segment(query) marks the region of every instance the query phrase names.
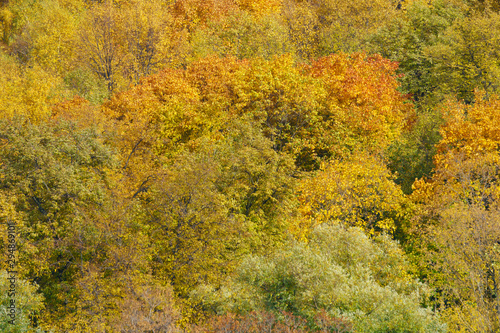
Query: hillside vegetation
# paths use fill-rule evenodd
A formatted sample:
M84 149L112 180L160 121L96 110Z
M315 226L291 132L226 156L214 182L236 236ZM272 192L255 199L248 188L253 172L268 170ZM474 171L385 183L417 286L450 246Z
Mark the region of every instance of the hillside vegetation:
M500 49L500 3L496 0L264 0L0 0L0 283L0 332L94 332L98 333L175 332L473 332L500 332Z

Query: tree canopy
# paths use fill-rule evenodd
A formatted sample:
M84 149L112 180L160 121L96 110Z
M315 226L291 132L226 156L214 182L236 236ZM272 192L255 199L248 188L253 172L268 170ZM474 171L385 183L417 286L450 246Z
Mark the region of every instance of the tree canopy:
M261 332L497 332L500 328L498 254L500 105L499 1L495 0L385 0L348 2L336 0L96 0L0 0L0 330L8 332ZM16 303L14 323L9 315Z

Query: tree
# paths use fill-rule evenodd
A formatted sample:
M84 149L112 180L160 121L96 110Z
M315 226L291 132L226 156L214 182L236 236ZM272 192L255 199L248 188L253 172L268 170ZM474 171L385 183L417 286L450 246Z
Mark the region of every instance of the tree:
M166 4L159 1L142 1L138 0L132 1L121 9L122 21L128 23L117 26L120 42L124 44L123 49L124 57L123 70L131 82L138 83L141 78L152 74L168 65L172 62L172 56L170 52L170 36L168 35L172 33L172 23L171 14Z
M165 160L176 155L189 143L203 135L211 128L218 129L217 125L220 120L220 114L224 111L217 108L203 108L203 104L197 87L192 84L184 71L169 69L144 79L141 84L116 95L102 107L105 118L110 120L110 126L116 134L112 139L120 154L123 172L127 177L129 198L145 191L149 186L153 178L157 176L158 167L164 164Z
M40 330L36 330L33 326L31 318L35 318L39 312L43 309L43 296L37 293L37 288L36 284L32 284L25 280L19 278L18 274L10 274L3 270L0 273L0 307L1 311L0 328L3 332L9 333L26 332L41 332ZM11 278L13 278L15 287L11 287ZM14 305L14 310L11 311L12 305ZM13 299L15 303L12 304ZM9 316L11 313L13 316Z
M104 273L116 264L111 253L117 238L114 234L121 226L117 223L113 223L107 218L109 203L107 188L107 172L113 167L114 161L112 150L101 142L98 134L90 129L79 129L73 124L65 122L46 122L35 125L20 118L12 120L2 120L0 127L2 146L0 151L1 173L0 185L2 201L13 213L12 217L18 228L18 243L19 277L36 282L45 299L45 313L40 318L40 326L47 328L67 329L80 327L92 327L92 322L99 322L100 326L113 312L103 306L103 297L111 296L111 290L103 287L106 281ZM101 296L92 295L100 302L101 308L90 302L79 311L79 304L86 303L86 292L91 286L93 291L99 291ZM3 257L7 251L2 251Z
M365 46L368 36L384 26L388 20L396 14L396 6L390 1L366 1L348 2L332 0L312 1L299 1L289 0L283 2L281 14L288 27L288 35L295 48L297 56L306 61L337 52L361 52Z
M120 49L119 28L121 25L118 10L113 6L112 2L108 1L101 6L98 5L89 10L81 26L79 35L80 41L80 48L79 53L84 63L88 65L95 74L106 82L107 89L110 94L117 88L120 78L119 74L119 69L123 61L123 54Z
M81 16L84 11L84 1L76 0L64 2L53 0L45 0L35 2L24 1L11 1L7 7L13 14L13 23L11 31L13 41L10 46L12 53L16 54L19 60L26 65L31 66L35 64L43 67L44 70L52 74L64 75L66 71L73 69L75 65L74 41Z
M218 283L224 275L232 271L234 265L244 253L265 251L280 244L285 237L287 229L285 217L291 213L293 206L292 185L293 163L289 157L280 155L271 149L271 143L247 123L239 123L227 130L225 138L215 144L203 139L203 145L194 151L180 154L173 165L166 168L164 176L154 183L150 195L145 196L143 222L150 227L155 246L154 265L157 275L171 280L176 293L186 298L191 290L201 283Z
M2 34L2 42L6 44L8 44L10 41L11 36L14 17L13 13L7 8L3 5L2 4L0 11L0 22Z
M255 60L236 77L240 79L235 89L236 97L235 106L240 109L239 113L251 114L262 123L264 133L274 141L277 150L291 152L296 158L296 164L306 170L317 169L321 159L333 156L344 156L355 150L369 149L374 150L383 149L399 135L407 120L412 115L412 107L397 90L398 84L394 75L397 65L377 56L369 57L363 54L337 54L315 60L311 65L296 64L290 56L277 57L270 61Z
M433 0L431 5L422 1L412 1L407 4L404 11L394 16L385 26L370 37L369 48L371 52L380 54L384 57L399 63L398 73L404 74L399 78L403 92L410 94L417 103L422 105L435 104L442 99L440 87L448 83L444 80L435 80L436 64L427 49L441 44L441 36L457 21L461 20L465 15L462 8L452 1Z
M441 90L445 93L450 93L470 103L474 101L474 89L479 88L488 94L497 93L500 82L500 68L497 61L500 51L498 46L500 26L499 22L500 14L488 10L480 14L473 15L455 22L441 38L441 43L431 47L427 51L431 60L436 64L433 72Z
M486 210L483 206L477 204L467 205L459 203L439 211L439 224L429 227L427 240L432 243L432 249L426 257L430 266L429 280L440 291L438 305L451 330L458 332L496 332L500 324L500 318L498 312L499 305L498 297L500 278L498 267L500 260L500 253L498 248L499 208Z
M120 307L121 311L121 315L117 320L114 327L119 333L133 333L138 331L167 332L181 332L175 325L180 318L180 314L173 301L174 299L172 288L155 285L145 285L133 291L128 297L124 298Z
M318 57L320 55L319 42L319 24L317 16L312 5L308 2L304 1L305 2L284 1L283 6L282 15L288 29L288 36L294 47L295 53L299 59L306 60Z
M352 322L356 332L445 332L445 327L431 311L420 306L426 287L408 274L409 266L399 246L386 236L378 236L370 240L360 228L346 228L338 224L318 226L314 231L308 243L293 242L286 247L266 256L250 256L242 263L235 276L227 281L220 290L205 286L196 291L195 296L204 302L205 306L218 313L232 312L245 314L250 311L262 310L274 312L287 311L295 315L310 319L323 310L334 317L342 317Z
M237 118L251 116L260 124L262 132L274 143L274 149L292 154L296 159L296 164L307 170L318 168L320 159L334 155L342 156L358 149L382 150L397 137L412 114L412 106L397 90L398 85L394 73L397 65L376 56L338 54L319 59L308 66L297 64L290 55L275 56L272 60L254 59L250 61L225 58L210 57L193 62L184 70L167 70L143 80L140 85L115 96L110 103L105 104L104 109L120 128L119 133L128 133L123 136L124 149L134 151L130 158L136 158L137 148L150 147L151 156L171 155L187 144L191 144L202 135L214 136L232 120ZM150 135L154 142L137 135Z
M443 106L445 122L441 129L442 138L438 145L433 177L427 181L419 180L414 186L413 200L420 204L418 223L415 227L417 233L424 242L421 246L423 257L422 270L429 280L440 291L437 297L438 302L451 328L459 332L495 332L500 324L497 298L499 278L497 265L499 260L498 245L499 183L498 154L499 136L498 132L499 112L499 100L496 96L486 99L484 93L476 93L474 105L450 101Z
M305 69L310 75L319 80L326 91L326 108L321 111L323 126L323 139L328 146L333 146L341 151L346 149L350 151L357 149L367 149L371 150L385 147L400 135L402 128L413 113L412 106L398 90L398 84L395 73L397 64L378 56L368 56L362 53L349 55L341 53L318 59Z
M299 209L303 216L301 224L307 224L298 230L301 234L317 225L334 221L341 221L348 225L360 227L370 234L383 232L397 234L401 234L404 228L405 211L406 201L401 190L394 182L394 177L385 166L383 162L374 157L361 153L344 160L332 160L328 162L314 175L307 176L302 179L297 191L301 205Z
M325 96L325 92L319 81L305 74L290 55L283 55L268 61L257 59L251 61L249 65L244 67L236 75L237 80L234 87L235 97L234 104L237 114L252 117L260 124L261 131L274 143L273 148L277 151L287 152L296 158L296 164L306 167L315 162L315 155L318 151L314 136L319 127L321 119L318 114L323 107L321 100Z
M319 35L320 34L321 55L326 55L330 53L341 51L346 52L358 52L364 49L367 37L384 26L388 20L396 15L396 7L392 1L367 1L347 2L336 0L325 0L321 1L309 1L312 5L320 23Z
M260 16L255 16L250 14L245 11L236 11L228 16L223 20L215 21L209 21L206 27L200 28L193 33L192 42L193 54L195 58L204 57L214 54L216 54L222 57L233 56L243 59L247 59L259 57L270 60L274 56L293 52L293 47L287 38L287 30L284 24L282 17L276 13Z
M0 63L3 69L0 74L0 78L3 82L0 94L0 118L5 119L12 119L17 116L22 116L35 123L48 119L51 114L51 104L55 101L60 90L56 88L60 81L58 78L51 75L37 65L30 68L19 68L13 58L8 56L0 52Z
M189 33L193 33L198 26L202 26L211 20L218 21L224 19L225 16L237 9L237 5L235 1L231 0L212 0L208 1L192 0L182 0L180 1L176 1L173 7L173 13L176 20L176 25L181 29L186 29Z
M387 149L388 167L395 175L395 181L407 195L413 193L412 185L418 179L427 178L431 178L434 170L434 157L437 152L436 146L439 142L441 138L439 131L443 121L440 112L434 109L429 109L425 111L420 110L415 121L405 128L401 136L392 143Z

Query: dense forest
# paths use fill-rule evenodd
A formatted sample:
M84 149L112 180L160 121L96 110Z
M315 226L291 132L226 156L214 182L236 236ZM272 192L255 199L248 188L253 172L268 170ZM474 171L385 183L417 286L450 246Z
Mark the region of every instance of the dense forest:
M140 333L179 332L381 332L500 332L500 79L500 0L0 0L0 332L79 332Z

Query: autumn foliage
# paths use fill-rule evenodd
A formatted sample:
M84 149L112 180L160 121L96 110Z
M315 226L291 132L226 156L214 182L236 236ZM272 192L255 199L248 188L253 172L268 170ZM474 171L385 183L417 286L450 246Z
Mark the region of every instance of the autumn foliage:
M437 0L428 1L250 0L102 0L4 0L0 2L0 312L0 331L10 332L434 332L496 332L500 330L499 173L500 120L499 1ZM16 296L10 295L10 265L16 265ZM9 323L8 310L13 300L18 304L15 322ZM8 249L15 238L14 255Z

